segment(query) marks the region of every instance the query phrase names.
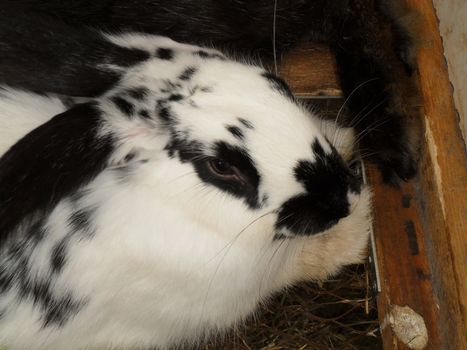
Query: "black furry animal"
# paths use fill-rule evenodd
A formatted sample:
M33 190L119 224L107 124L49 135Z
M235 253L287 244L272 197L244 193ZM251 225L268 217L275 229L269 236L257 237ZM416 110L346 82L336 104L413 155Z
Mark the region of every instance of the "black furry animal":
M72 1L50 0L3 0L0 12L0 82L14 87L41 92L49 92L73 96L98 96L119 82L120 74L105 68L109 65L131 66L148 58L141 50L123 48L103 40L102 32L113 33L135 31L168 36L178 41L200 44L212 44L217 47L228 48L244 54L257 53L269 57L273 52L273 41L278 55L301 41L328 42L336 57L341 84L353 117L344 122L355 127L360 136L360 147L379 168L387 182L396 183L399 179L408 180L416 173L415 162L410 150L406 126L406 116L411 103L409 77L413 69L409 35L399 19L402 10L391 0L261 0L257 1L241 0L76 0ZM165 57L170 60L170 53L160 52ZM273 40L273 25L275 21L275 36Z

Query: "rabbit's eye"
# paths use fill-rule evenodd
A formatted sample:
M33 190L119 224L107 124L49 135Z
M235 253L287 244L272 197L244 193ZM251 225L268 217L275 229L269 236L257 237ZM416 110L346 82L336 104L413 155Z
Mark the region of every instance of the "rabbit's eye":
M223 176L235 176L236 174L235 168L228 162L224 160L218 158L214 158L209 161L209 165L212 171L218 175Z

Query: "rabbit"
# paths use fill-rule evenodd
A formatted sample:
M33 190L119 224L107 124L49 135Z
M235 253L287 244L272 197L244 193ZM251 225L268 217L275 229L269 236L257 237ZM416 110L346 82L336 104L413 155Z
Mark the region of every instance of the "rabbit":
M118 84L101 96L68 108L61 98L6 88L0 91L1 158L0 165L0 345L12 350L137 349L166 349L186 344L197 345L207 337L240 324L275 292L302 280L322 280L338 272L344 265L361 262L365 255L370 224L371 192L352 167L353 131L323 120L298 102L284 81L258 65L231 59L217 50L179 43L164 37L139 34L107 35L115 45L146 53L147 58L130 67L110 65L105 68L123 75Z

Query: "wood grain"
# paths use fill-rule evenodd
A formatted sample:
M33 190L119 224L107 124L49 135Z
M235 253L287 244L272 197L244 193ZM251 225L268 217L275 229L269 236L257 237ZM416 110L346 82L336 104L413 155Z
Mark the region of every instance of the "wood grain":
M340 88L336 72L335 60L329 49L326 45L314 44L305 44L289 52L282 58L279 67L279 73L289 84L297 97L305 98L321 96L334 97L338 97L342 96L342 92Z
M417 182L404 183L399 190L381 184L381 179L377 170L369 164L366 165L368 180L372 185L374 196L373 221L382 291L378 298L378 310L382 332L384 349L410 349L400 342L392 332L388 322L388 316L393 305L408 306L423 317L428 330L429 344L429 349L442 349L442 341L440 337L438 323L439 319L438 302L433 293L433 278L425 247L425 226L420 215L422 204L424 200L417 191Z
M423 100L425 119L425 140L423 148L420 178L420 189L423 202L422 218L426 228L426 239L428 243L428 252L434 274L436 278L434 287L439 303L441 320L440 325L444 340L442 349L467 349L467 156L452 96L452 88L450 84L435 12L431 0L407 0L408 6L420 14L420 36L422 40L417 56L418 74Z

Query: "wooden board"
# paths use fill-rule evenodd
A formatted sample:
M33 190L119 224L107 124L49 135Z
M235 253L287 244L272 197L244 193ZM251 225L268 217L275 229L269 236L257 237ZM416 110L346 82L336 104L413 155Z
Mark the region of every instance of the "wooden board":
M434 289L440 312L440 330L443 338L442 349L467 349L467 156L452 96L452 88L449 81L442 45L438 30L436 15L431 0L407 0L407 4L420 15L421 24L420 28L421 46L417 56L418 73L423 100L425 119L425 139L422 157L420 180L420 191L423 202L422 218L426 228L425 232L428 245L428 253L433 271Z
M279 67L279 73L289 84L297 97L306 98L323 96L328 97L339 97L343 95L337 79L335 61L329 49L326 45L314 44L303 44L305 45L291 51L281 59L281 63Z
M439 312L437 300L433 293L433 275L429 264L425 239L426 227L420 214L424 199L417 189L417 181L402 184L399 190L381 184L381 180L378 171L369 164L366 165L368 180L372 185L374 196L373 220L378 266L381 282L381 293L378 298L378 311L382 332L384 349L409 349L393 334L389 321L389 315L394 305L403 306L408 306L423 317L427 328L430 349L442 349L442 343L438 326Z

